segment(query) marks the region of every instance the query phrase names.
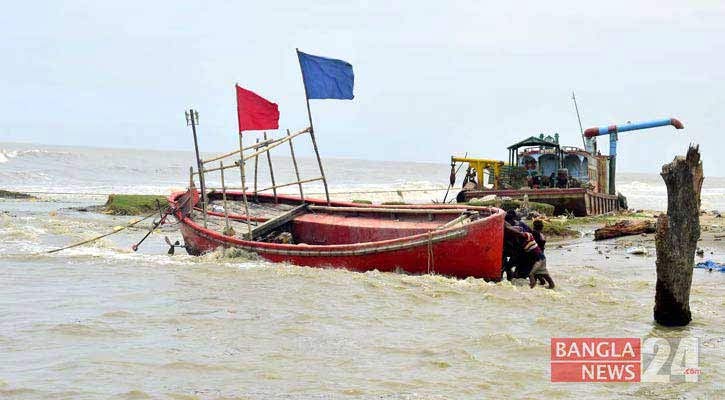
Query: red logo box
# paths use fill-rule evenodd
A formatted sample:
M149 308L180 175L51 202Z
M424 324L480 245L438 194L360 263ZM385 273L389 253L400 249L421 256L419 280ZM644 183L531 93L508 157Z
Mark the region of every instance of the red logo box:
M641 339L637 338L551 338L551 382L639 382L641 378Z

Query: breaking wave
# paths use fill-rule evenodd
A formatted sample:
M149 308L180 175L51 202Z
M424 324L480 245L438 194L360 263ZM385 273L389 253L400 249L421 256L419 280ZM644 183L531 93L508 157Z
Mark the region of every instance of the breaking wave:
M49 156L56 159L61 158L66 158L74 156L74 153L67 151L62 151L42 149L11 150L0 149L0 164L9 162L13 159L25 157L33 157L40 158Z

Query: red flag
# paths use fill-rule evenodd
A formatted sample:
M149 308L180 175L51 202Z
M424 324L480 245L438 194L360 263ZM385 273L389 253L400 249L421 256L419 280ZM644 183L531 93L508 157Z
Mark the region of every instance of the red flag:
M253 92L242 88L238 85L236 85L237 104L239 131L252 130L278 129L279 112L278 105L265 99Z

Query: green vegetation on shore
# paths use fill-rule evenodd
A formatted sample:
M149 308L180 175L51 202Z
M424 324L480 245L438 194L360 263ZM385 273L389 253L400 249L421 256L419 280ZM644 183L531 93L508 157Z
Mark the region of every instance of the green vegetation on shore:
M24 193L16 192L4 190L0 190L0 198L11 199L34 199L37 197Z
M158 210L157 199L162 208L169 204L165 196L157 195L137 195L113 194L109 196L104 208L104 213L116 215L137 215L149 213Z
M577 230L573 229L563 221L551 220L544 220L543 223L543 232L546 236L567 237L579 237L581 233Z
M491 200L485 201L477 200L473 200L467 203L473 206L493 206L498 207L506 211L515 210L521 207L522 202L518 200ZM544 215L551 216L554 214L554 206L544 203L530 202L529 203L529 209Z

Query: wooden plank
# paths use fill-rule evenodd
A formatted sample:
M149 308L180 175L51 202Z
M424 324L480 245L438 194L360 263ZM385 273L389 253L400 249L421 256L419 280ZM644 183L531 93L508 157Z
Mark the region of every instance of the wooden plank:
M251 232L251 238L258 238L289 222L296 217L306 212L307 212L308 204L302 204L281 215L271 219L254 228Z
M449 228L454 226L459 223L463 224L465 221L471 217L471 213L470 213L466 211L458 217L436 228L436 230L441 230Z

